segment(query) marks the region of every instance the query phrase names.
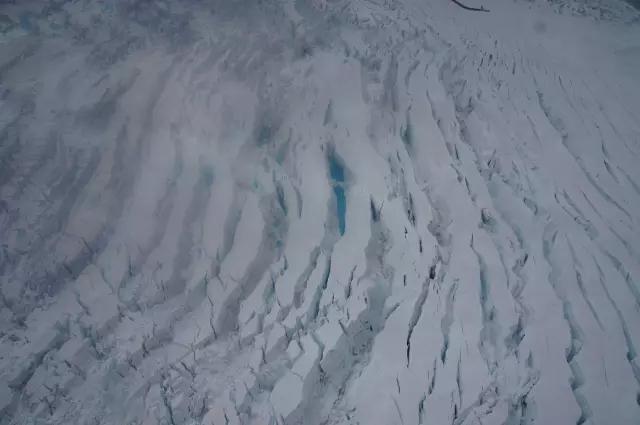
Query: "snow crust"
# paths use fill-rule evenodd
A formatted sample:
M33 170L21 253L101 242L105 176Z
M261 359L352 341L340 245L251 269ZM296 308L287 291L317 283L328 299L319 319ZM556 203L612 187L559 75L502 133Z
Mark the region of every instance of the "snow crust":
M640 405L640 195L640 14L630 4L613 0L549 1L467 0L468 6L488 8L490 12L470 12L447 0L254 0L0 1L0 424L362 424L504 424L639 424Z

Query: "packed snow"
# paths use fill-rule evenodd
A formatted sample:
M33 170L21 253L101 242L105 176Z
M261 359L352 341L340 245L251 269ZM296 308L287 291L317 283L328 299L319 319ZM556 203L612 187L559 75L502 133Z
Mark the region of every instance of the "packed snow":
M640 199L640 12L631 3L614 0L460 0L470 11L449 0L0 0L0 424L179 424L542 425L640 424Z

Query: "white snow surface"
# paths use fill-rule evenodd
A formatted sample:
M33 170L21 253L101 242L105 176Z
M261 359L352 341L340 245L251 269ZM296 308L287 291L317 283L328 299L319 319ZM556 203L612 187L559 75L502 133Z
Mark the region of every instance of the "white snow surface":
M65 1L0 1L0 424L149 424L574 425L640 424L640 196L640 13L629 4L617 1L465 0L490 12L467 11L448 0L75 0Z

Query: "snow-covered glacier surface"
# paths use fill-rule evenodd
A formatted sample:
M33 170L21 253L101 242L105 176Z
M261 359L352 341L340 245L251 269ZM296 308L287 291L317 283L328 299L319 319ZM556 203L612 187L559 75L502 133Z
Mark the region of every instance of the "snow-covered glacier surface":
M467 0L468 6L487 8L489 12L466 11L449 0L144 0L3 1L0 9L0 424L362 424L632 425L640 422L640 147L640 14L630 4L611 0L551 1Z

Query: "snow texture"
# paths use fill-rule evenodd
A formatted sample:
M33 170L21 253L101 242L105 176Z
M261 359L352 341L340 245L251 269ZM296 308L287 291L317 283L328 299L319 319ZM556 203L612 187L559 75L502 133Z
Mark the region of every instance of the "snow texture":
M640 93L640 13L629 3L616 0L464 0L463 4L490 12L467 11L449 0L17 0L0 2L0 424L166 424L557 425L640 424Z

